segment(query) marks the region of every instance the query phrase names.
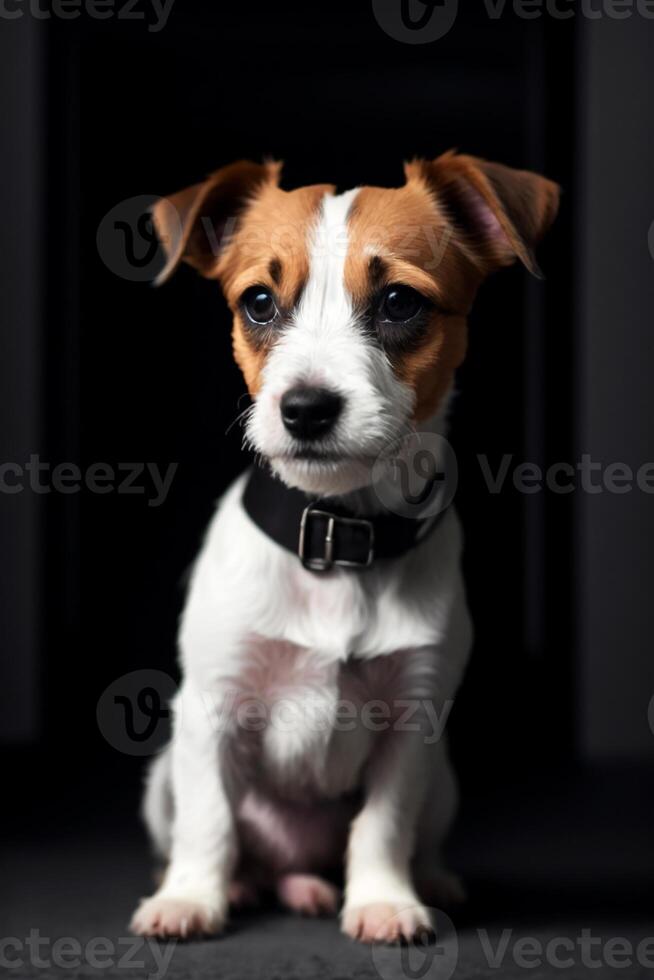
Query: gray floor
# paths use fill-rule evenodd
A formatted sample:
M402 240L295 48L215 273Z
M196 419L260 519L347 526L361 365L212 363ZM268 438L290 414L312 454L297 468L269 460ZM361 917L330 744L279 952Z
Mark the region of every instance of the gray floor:
M246 980L250 978L340 980L446 980L456 978L654 977L654 938L653 911L654 851L650 798L639 800L626 788L611 782L611 794L601 785L593 790L581 785L561 798L551 794L535 810L533 794L521 805L519 796L501 812L484 810L480 800L464 814L452 844L452 863L465 874L471 898L467 906L452 916L453 924L440 917L437 942L428 948L368 948L354 943L339 933L337 922L299 919L272 908L235 917L226 936L210 941L170 944L147 944L128 935L126 924L138 898L150 889L151 869L144 840L135 831L136 821L109 818L102 833L96 827L42 827L38 835L18 833L2 847L0 972L23 980L90 977Z

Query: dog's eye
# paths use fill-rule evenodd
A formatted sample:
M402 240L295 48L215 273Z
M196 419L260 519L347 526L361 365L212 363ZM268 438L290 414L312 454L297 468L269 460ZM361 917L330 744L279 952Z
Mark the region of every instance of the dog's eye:
M404 322L413 318L422 308L424 304L422 296L414 288L399 284L389 286L384 295L381 306L381 312L385 319L395 322Z
M242 303L248 317L254 322L258 324L266 324L271 322L276 316L278 311L273 295L267 288L260 286L255 286L247 289L242 298Z

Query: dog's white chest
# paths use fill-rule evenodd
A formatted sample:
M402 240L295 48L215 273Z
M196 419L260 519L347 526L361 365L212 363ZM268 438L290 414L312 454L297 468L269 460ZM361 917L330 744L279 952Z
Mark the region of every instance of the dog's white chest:
M249 640L240 675L236 725L236 738L241 748L249 746L252 754L251 765L265 785L285 795L300 796L311 794L338 796L355 788L370 747L370 735L360 723L363 705L371 693L362 681L358 664L333 661L322 654L291 643L252 636Z

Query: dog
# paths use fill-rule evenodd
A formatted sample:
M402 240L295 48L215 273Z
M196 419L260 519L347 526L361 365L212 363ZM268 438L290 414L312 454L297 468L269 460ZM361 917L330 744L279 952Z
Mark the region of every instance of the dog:
M433 160L417 159L405 165L405 184L393 189L364 186L340 194L329 184L282 190L280 163L241 161L217 170L203 182L156 202L151 215L167 259L157 282L164 282L182 261L220 284L233 315L233 352L253 401L243 419L245 439L259 461L223 495L194 568L178 635L183 681L175 701L172 741L150 766L142 810L153 841L167 867L159 888L136 909L131 926L135 934L178 937L219 933L231 907L268 891L298 914L336 914L342 898L332 873L343 872L342 930L361 942L408 941L430 927L429 904L442 906L461 897L460 882L443 867L442 844L456 810L457 790L444 737L434 737L462 679L473 637L460 568L462 535L453 506L427 511L443 459L425 477L412 514L402 513L396 472L411 440L444 436L455 371L466 353L466 319L478 288L488 274L517 260L538 275L534 250L558 211L559 188L542 176L450 151Z

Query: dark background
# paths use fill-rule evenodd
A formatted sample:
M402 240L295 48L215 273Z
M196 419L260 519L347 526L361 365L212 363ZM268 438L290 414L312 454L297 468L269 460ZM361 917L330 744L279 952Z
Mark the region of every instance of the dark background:
M283 187L314 183L397 185L403 159L435 155L451 147L543 173L563 185L561 214L539 253L546 280L531 280L521 267L501 272L483 287L470 322L470 352L460 377L451 434L462 471L457 499L466 532L466 575L477 637L471 667L451 718L452 742L464 789L463 833L478 820L499 821L517 798L527 838L549 813L563 836L584 841L590 826L612 833L617 808L639 833L650 818L652 736L647 711L654 688L652 657L652 496L518 495L509 481L500 495L488 494L475 455L485 452L496 469L504 452L544 466L589 452L597 459L639 465L652 457L651 256L647 236L654 214L651 135L652 23L634 13L630 20L520 19L509 9L494 21L481 3L460 11L452 31L431 45L403 45L382 32L368 3L230 5L176 0L166 28L154 34L143 21L92 18L0 21L8 111L2 125L7 171L3 192L5 288L2 373L1 459L22 462L35 452L46 462L179 464L170 495L157 509L142 494L0 494L3 653L0 730L4 772L16 803L5 815L15 831L47 840L61 824L134 828L144 759L116 751L96 724L96 706L107 685L130 671L150 667L175 675L175 630L183 599L183 577L197 550L216 498L246 463L234 419L245 387L231 357L229 314L217 288L185 269L159 291L107 268L96 243L98 227L110 208L133 196L169 194L233 159L271 155L285 160ZM622 873L632 886L652 852L642 850Z

